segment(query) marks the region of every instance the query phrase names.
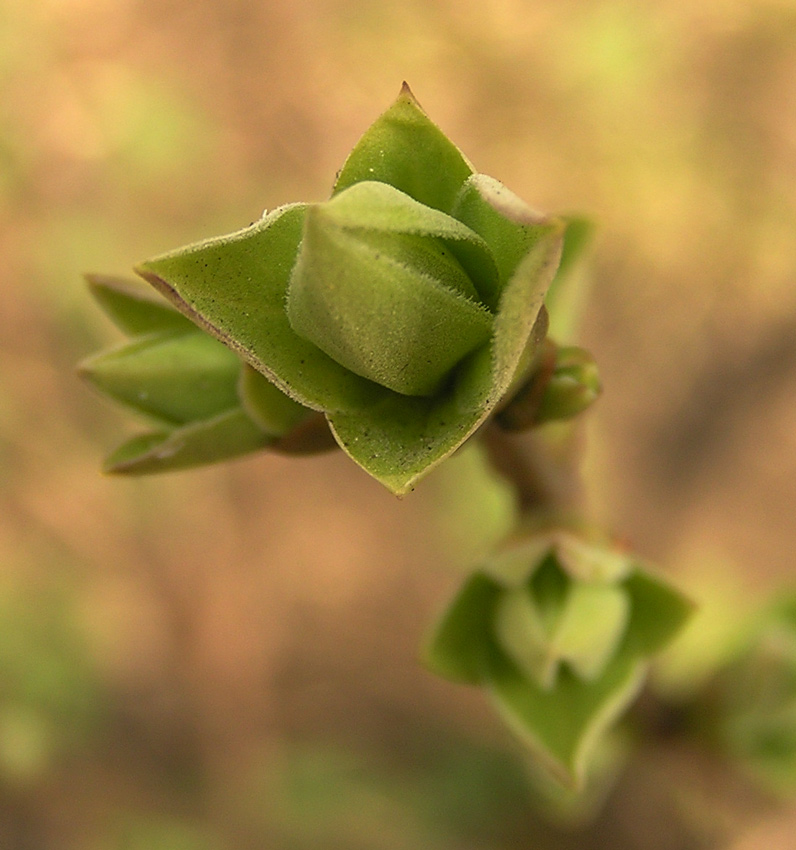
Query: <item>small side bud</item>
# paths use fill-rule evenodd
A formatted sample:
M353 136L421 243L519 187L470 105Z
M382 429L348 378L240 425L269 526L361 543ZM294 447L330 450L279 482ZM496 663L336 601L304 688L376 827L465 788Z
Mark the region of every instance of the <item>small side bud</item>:
M530 377L498 415L497 420L501 427L509 431L520 431L549 422L570 419L587 409L602 393L602 385L597 366L591 354L582 348L572 346L560 347L548 340Z
M587 409L602 393L602 385L597 366L591 354L580 347L565 347L558 350L556 361L552 376L543 393L536 417L536 424L541 424L545 422L572 418Z

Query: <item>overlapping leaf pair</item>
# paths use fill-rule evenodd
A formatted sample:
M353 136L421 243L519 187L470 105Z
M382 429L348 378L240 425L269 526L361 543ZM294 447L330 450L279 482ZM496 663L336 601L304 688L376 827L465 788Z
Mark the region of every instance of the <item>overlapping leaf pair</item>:
M95 297L112 320L131 340L83 362L81 372L105 393L148 420L154 429L125 443L105 460L106 471L141 474L174 470L231 458L266 447L290 453L307 453L333 446L333 441L318 417L280 392L269 381L243 362L227 347L204 332L156 295L124 279L93 275L88 278Z
M583 784L599 737L633 699L645 676L649 657L669 642L689 615L692 606L663 580L641 567L637 560L605 541L594 541L569 529L556 528L522 535L493 556L465 584L435 630L426 652L426 661L433 671L456 681L485 686L505 720L560 780L573 788Z

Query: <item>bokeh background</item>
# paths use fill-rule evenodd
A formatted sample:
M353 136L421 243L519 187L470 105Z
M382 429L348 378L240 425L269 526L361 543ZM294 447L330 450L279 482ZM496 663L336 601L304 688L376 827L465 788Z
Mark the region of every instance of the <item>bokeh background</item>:
M589 833L548 826L531 805L522 755L476 693L434 680L416 663L417 643L486 539L499 533L508 498L500 488L476 508L452 473L438 473L400 502L338 455L293 461L262 455L217 468L144 480L108 479L98 473L101 456L129 433L130 423L78 381L73 364L118 337L90 301L80 275L86 271L126 272L135 262L186 242L240 228L282 202L324 199L348 150L407 80L425 109L481 170L503 181L538 209L586 212L600 224L593 252L593 294L582 337L602 367L606 393L591 416L585 461L589 510L710 605L759 598L794 574L796 481L796 5L790 0L190 0L2 0L0 21L0 847L10 850L336 850L503 850L532 847L679 850L704 847L796 847L794 812L787 801L775 805L707 760L664 748L632 765Z

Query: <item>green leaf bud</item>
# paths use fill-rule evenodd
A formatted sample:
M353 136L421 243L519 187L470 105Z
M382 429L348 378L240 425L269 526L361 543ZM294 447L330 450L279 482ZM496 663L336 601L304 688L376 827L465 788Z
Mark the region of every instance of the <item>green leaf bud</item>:
M571 346L558 349L553 373L544 389L535 418L536 424L572 418L586 409L599 397L602 391L602 385L596 363L590 353L581 348Z
M649 657L672 639L689 616L692 605L666 582L605 541L593 541L572 530L535 531L508 546L470 578L439 623L428 644L425 656L429 668L450 679L485 686L505 720L527 743L558 780L575 787L584 780L597 742L630 701L642 682Z
M596 364L590 353L581 348L572 346L559 347L547 339L544 347L529 371L529 375L501 410L498 416L499 423L505 430L520 431L549 422L570 419L587 409L602 393L602 384Z
M406 396L429 396L436 392L455 366L475 348L489 341L494 317L477 300L476 287L454 255L456 241L465 241L489 251L478 236L459 222L434 209L422 205L386 184L366 182L353 186L327 203L312 206L307 213L303 238L288 286L287 311L292 329L354 373Z
M423 476L458 449L498 409L541 345L545 294L559 266L565 221L539 214L494 179L476 173L464 156L428 118L405 85L396 101L362 136L339 173L331 200L314 204L293 204L279 208L243 230L183 247L141 264L136 271L202 331L217 339L298 405L325 417L325 430L303 421L294 427L322 436L327 430L352 459L396 494L406 493ZM247 399L244 380L242 404L268 431L270 412L262 416L255 399ZM139 334L140 302L126 305L129 329ZM285 435L279 445L304 450Z

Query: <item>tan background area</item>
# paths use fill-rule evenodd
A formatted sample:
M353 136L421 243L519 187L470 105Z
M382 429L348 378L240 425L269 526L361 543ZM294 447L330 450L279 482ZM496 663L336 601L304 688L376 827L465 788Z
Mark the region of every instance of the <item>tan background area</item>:
M523 757L477 694L432 679L415 661L422 633L499 519L476 510L442 473L399 503L340 455L294 462L265 455L198 472L137 481L102 478L100 457L128 432L129 422L77 381L74 363L117 337L84 291L82 271L126 272L133 263L183 243L244 226L280 203L324 199L348 150L408 80L424 108L480 170L497 177L539 210L585 212L600 224L593 255L593 294L582 337L601 365L606 391L590 418L586 459L589 510L701 598L758 597L793 574L796 485L796 6L787 0L594 0L283 0L3 0L0 17L0 847L17 850L254 850L258 848L493 850L534 846L669 850L714 846L796 848L788 807L765 805L742 784L724 790L722 768L668 755L631 773L590 839L541 826L522 792Z

